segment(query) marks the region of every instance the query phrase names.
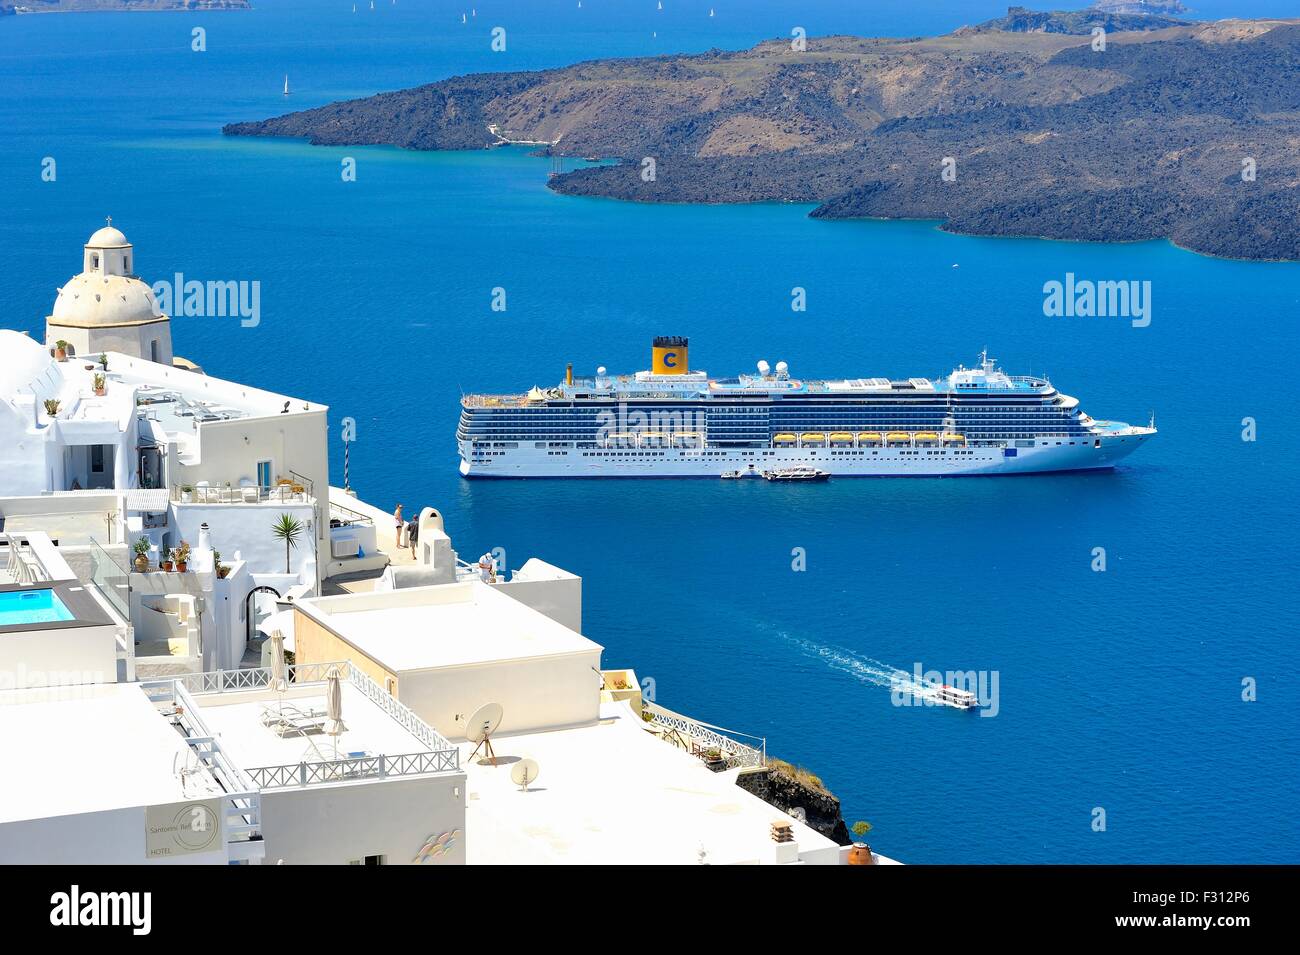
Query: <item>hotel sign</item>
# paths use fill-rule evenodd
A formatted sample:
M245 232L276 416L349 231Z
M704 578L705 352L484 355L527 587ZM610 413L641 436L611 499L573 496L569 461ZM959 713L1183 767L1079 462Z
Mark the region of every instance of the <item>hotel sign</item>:
M151 806L146 807L146 858L155 859L181 856L210 851L218 844L221 837L221 803L219 799L212 799Z

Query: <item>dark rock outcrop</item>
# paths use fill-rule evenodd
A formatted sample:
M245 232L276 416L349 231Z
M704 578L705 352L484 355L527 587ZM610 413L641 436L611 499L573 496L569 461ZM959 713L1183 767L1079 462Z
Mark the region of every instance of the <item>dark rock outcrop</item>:
M839 799L827 792L801 781L794 776L771 767L763 767L740 771L737 778L737 785L771 805L787 813L802 809L808 826L840 845L847 845L852 841L842 816Z

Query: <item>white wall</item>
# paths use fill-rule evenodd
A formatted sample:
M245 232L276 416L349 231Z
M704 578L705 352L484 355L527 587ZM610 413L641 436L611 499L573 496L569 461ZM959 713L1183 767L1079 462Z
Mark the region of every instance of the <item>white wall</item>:
M456 774L266 791L261 794L261 815L265 847L264 864L343 864L372 855L384 855L386 865L411 864L429 837L459 829L455 847L449 853L427 864L456 865L465 863L465 775Z
M499 730L500 734L590 723L599 717L600 676L593 669L600 669L600 648L568 655L431 670L407 671L398 674L398 698L447 738L464 739L466 719L483 703L496 702L503 705L504 718Z
M0 633L0 688L8 688L117 682L117 626L103 625Z
M506 582L497 584L495 588L578 633L582 633L582 581L579 577L536 558L531 558Z
M315 519L312 505L302 503L268 504L194 504L174 503L171 508L173 545L183 538L194 547L198 545L200 525L206 522L210 529L212 547L221 553L224 563L235 561L237 551L251 573L284 574L286 565L285 545L272 536L272 528L282 513L288 513L301 522L304 528L296 547L289 551L289 573L296 577L307 573L309 582L315 583L315 543L306 528Z
M144 806L0 823L0 865L75 864L79 865L196 864L228 864L228 854L223 837L215 851L165 858L148 858L146 854L146 811Z

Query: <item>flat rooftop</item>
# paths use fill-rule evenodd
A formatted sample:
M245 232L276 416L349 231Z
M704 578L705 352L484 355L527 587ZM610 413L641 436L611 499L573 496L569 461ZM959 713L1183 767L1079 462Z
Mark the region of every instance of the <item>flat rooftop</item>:
M9 768L0 791L0 822L172 803L221 794L222 790L205 769L190 775L188 785L183 787L177 769L196 765L184 740L136 684L104 684L0 692L0 763Z
M603 650L598 644L483 582L475 580L456 583L300 601L297 608L394 672L467 666L491 662L522 660Z
M115 352L108 352L107 396L92 397L92 377L101 370L96 356L79 356L57 365L67 384L78 387L81 399L74 409L68 401L70 420L118 419L133 408L155 419L169 433L194 431L195 423L325 411L327 406L177 367L164 365ZM140 404L122 403L118 396L129 388L135 388Z
M700 759L648 733L623 705L603 708L599 724L553 731L493 737L500 766L468 759L474 745L461 743L462 764L467 774L467 863L474 864L699 864L702 849L709 864L769 864L775 861L775 846L770 837L771 822L791 822L801 851L833 848L835 843L735 785L737 769L714 774ZM509 777L519 758L535 759L540 767L536 782L523 792Z
M292 687L282 696L269 690L232 693L192 694L202 721L217 738L229 758L246 771L256 768L335 759L335 738L323 732L326 709L325 684L311 684L303 688ZM385 755L393 756L427 752L431 750L345 678L341 683L344 732L337 737L337 758ZM263 721L271 718L268 709L278 721L287 717L305 731L290 731L282 735Z

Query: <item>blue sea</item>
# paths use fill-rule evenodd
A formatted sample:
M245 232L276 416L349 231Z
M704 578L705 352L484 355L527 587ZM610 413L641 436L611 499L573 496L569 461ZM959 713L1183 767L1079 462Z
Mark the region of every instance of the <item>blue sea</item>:
M545 188L550 162L519 149L442 154L221 138L220 126L473 71L553 67L585 58L741 48L792 30L904 36L945 31L1003 13L1004 0L834 2L758 0L619 0L479 2L462 26L472 0L361 1L261 0L253 13L36 15L0 20L0 251L5 325L41 332L58 285L80 269L81 243L108 216L134 241L143 276L260 281L262 320L176 319L176 351L220 375L330 404L335 482L342 480L341 417L357 419L350 481L369 502L440 507L463 557L502 546L512 567L534 554L584 576L586 632L605 647L606 666L634 666L665 706L766 738L770 753L814 770L842 800L847 821L870 820L873 847L910 863L1300 862L1300 837L1291 817L1300 787L1296 598L1300 265L1210 260L1159 242L1113 245L957 237L922 222L820 222L797 205L655 206L556 196ZM988 348L1011 373L1045 374L1096 417L1145 422L1154 411L1161 435L1112 473L994 479L837 480L817 487L712 481L462 481L453 439L461 393L555 384L569 360L580 373L645 368L654 334L689 335L694 366L725 375L784 359L798 376L940 375ZM893 705L884 673L922 669L983 671L998 677L997 716ZM1044 317L1043 284L1066 277L1152 282L1152 321ZM1206 0L1197 16L1292 14L1289 2ZM507 52L490 52L491 27L507 28ZM340 180L342 157L357 159L357 182ZM791 312L793 287L807 289L807 312ZM507 312L490 310L493 288L507 289ZM44 157L57 161L57 181L41 181ZM193 28L206 30L206 52L191 51Z

